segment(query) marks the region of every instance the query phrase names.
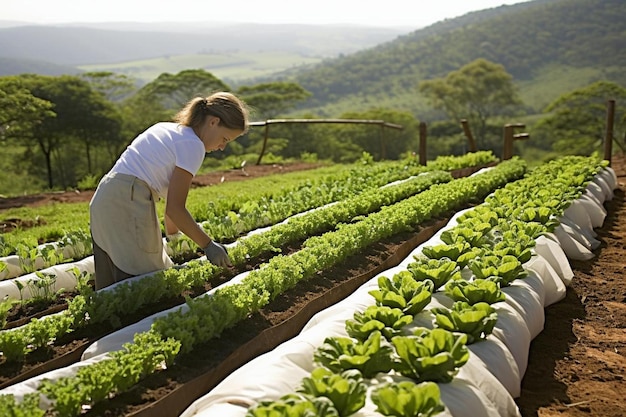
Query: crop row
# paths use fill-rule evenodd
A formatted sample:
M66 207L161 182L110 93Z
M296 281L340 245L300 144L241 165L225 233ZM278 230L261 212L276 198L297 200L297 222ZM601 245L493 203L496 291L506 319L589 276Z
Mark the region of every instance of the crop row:
M123 317L134 314L149 304L158 304L163 300L188 291L214 278L220 273L220 269L206 263L191 262L183 267L144 275L97 292L84 282L79 287L79 295L73 298L65 312L33 321L19 328L0 333L0 348L6 361L22 361L27 353L44 347L56 339L67 335L72 331L106 322L113 329L120 327ZM256 257L267 251L277 251L279 247L306 237L331 230L338 222L349 222L355 217L378 211L382 206L392 204L425 190L434 184L450 181L451 175L439 170L376 190L367 191L355 197L296 216L261 233L256 233L241 239L227 249L235 266L244 264L247 259ZM45 328L48 334L42 334Z
M196 344L217 336L225 329L240 321L278 295L314 273L344 259L351 254L357 253L369 244L402 231L411 230L424 221L482 198L497 188L522 175L526 165L517 159L502 164L483 174L433 186L428 190L395 204L388 206L353 223L345 224L336 230L307 240L301 250L290 256L276 256L260 269L252 271L243 278L219 287L209 295L189 300L186 305L156 321L150 330L137 334L133 343L127 343L123 349L109 354L100 360L88 366L79 366L75 376L44 383L41 390L53 401L55 410L63 415L74 415L84 404L91 404L127 389L128 385L163 366L171 366L179 352L190 352ZM113 376L124 374L124 382ZM133 371L129 376L129 366Z
M223 196L217 192L207 196L204 192L192 190L188 206L194 218L198 220L207 233L219 241L226 241L234 239L243 233L281 221L297 213L357 195L366 190L376 188L388 183L433 170L450 170L465 166L485 165L496 160L490 152L482 151L460 157L440 157L423 167L410 160L348 166L314 181L302 181L294 185L277 190L268 191L267 187L257 188L256 192L231 192ZM33 246L33 242L44 240L45 236L21 237L19 233L12 233L10 237L0 236L0 254L5 254L0 260L0 278L11 278L60 263L80 259L91 254L91 242L87 226L78 224L64 232L59 242L50 242ZM201 195L203 200L199 201Z
M536 247L539 241L562 245L555 232L570 220L565 214L574 201L581 198L593 178L603 175L601 183L610 183L600 161L584 158L564 158L541 167L524 179L508 185L489 196L483 204L458 216L439 234L419 248L400 265L375 277L347 299L313 317L300 335L240 368L182 413L182 417L221 415L256 417L278 415L370 416L463 415L520 416L512 397L519 396L521 379L525 371L530 340L540 332L543 325L543 308L564 296L567 275L559 276L540 253L550 252ZM584 230L570 234L582 242L586 233L592 232L591 225ZM599 199L588 213L600 211L603 200Z

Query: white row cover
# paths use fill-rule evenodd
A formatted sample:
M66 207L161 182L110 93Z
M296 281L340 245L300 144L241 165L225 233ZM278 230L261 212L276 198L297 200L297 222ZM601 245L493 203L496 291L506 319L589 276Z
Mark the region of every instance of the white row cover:
M36 272L23 274L19 256L13 255L6 257L0 258L0 262L4 262L8 267L0 273L0 298L19 299L25 300L32 298L33 294L28 287L29 283L35 283L40 280ZM95 269L93 255L76 262L67 262L44 269L45 265L43 258L37 257L35 261L35 267L37 272L49 275L55 275L57 279L55 285L51 288L54 292L62 290L71 291L75 289L77 282L71 271L75 266L82 272L94 273ZM333 202L326 205L296 214L276 224L250 231L246 236L251 236L267 232L275 226L289 222L291 218L302 216L310 212L335 205L338 202ZM62 253L64 258L73 258L85 248L80 244L76 246L69 245L63 246ZM136 281L152 276L155 272L148 273L132 277L122 282ZM383 188L412 180L415 176L384 185ZM163 237L163 243L168 255L173 256L173 251L167 244L167 240ZM192 250L188 241L184 241L181 250L186 251ZM58 241L38 246L41 248L45 246L60 247ZM20 294L17 284L18 281L25 287ZM108 291L114 288L118 283L102 290ZM225 246L231 247L238 244L239 240ZM422 173L417 176L427 175L429 173ZM201 256L200 260L207 259ZM203 223L198 223L202 227Z
M530 276L504 289L507 301L494 304L498 314L498 321L493 333L484 341L468 346L471 352L470 359L451 383L438 385L446 408L440 416L520 416L513 398L519 396L521 381L527 366L530 341L544 328L544 307L562 299L573 275L567 259L591 251L583 244L579 229L569 228L561 233L539 238L532 259L524 265ZM379 275L391 276L404 269L423 248L438 243L440 232L417 248L397 266L384 271L366 283L344 300L314 315L299 335L238 369L207 394L194 402L181 416L186 417L197 416L244 417L248 407L262 400L276 399L298 388L302 378L309 375L314 366L312 360L314 350L329 336L346 336L345 321L374 303L374 298L367 293L376 286ZM135 333L149 330L154 319L175 310L187 308L184 304L149 317L99 340L86 351L81 361L70 366L45 373L1 390L0 394L14 394L18 400L30 392L35 392L43 379L53 380L74 375L79 368L109 357L108 352L121 349L123 344L132 341ZM563 215L589 234L586 212L591 222L591 232L607 214L601 205L613 196L612 192L617 186L617 179L611 169L607 167L590 186L576 204L585 210L574 209ZM425 310L438 306L449 307L453 302L441 292L437 292ZM370 389L385 381L406 379L398 375L382 374L370 381ZM368 403L354 417L379 416L368 397ZM424 311L416 316L412 326L432 326ZM565 250L562 239L580 244ZM231 285L244 279L245 273L223 285ZM42 395L41 407L49 407L49 401ZM455 226L457 214L443 230ZM210 296L214 289L202 296Z
M5 257L0 257L0 261L6 265L6 269L0 272L0 280L6 280L24 275L25 272L22 267L22 261L18 255L10 255ZM76 258L80 254L84 253L85 248L83 243L78 243L75 245L64 245L61 249L61 244L58 242L52 242L39 245L36 249L41 250L50 248L62 254L64 259ZM38 256L34 259L33 266L35 270L40 270L46 267L46 263L42 256Z
M504 289L507 301L494 304L499 318L493 333L484 341L469 345L470 358L450 384L438 384L446 408L441 416L521 416L513 399L520 395L522 379L527 366L530 343L543 329L545 307L562 299L573 275L567 258L582 259L588 257L597 246L593 229L602 225L606 212L602 206L604 201L612 198L618 182L611 169L605 169L589 186L583 197L572 204L564 214L562 225L552 236L538 238L535 254L524 266L529 276ZM320 312L313 317L298 336L251 361L234 372L208 393L196 401L182 413L180 417L244 417L248 408L263 400L275 400L299 388L302 379L314 369L313 352L328 336L347 336L344 322L376 302L368 293L375 286L380 275L389 277L406 268L423 247L440 243L439 233L411 253L400 265L383 272L366 283L345 300ZM432 327L432 318L428 310L433 307L450 307L454 301L439 291L434 294L431 302L408 327ZM407 379L393 374L386 374L370 380L368 392L383 382ZM379 416L368 394L366 406L354 417ZM443 230L456 225L456 215Z

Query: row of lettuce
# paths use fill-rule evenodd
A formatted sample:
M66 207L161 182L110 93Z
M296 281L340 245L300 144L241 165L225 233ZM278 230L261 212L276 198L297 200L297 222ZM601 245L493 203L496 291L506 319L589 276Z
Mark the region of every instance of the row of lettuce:
M498 321L497 305L504 302L507 296L503 290L528 277L525 264L531 260L537 239L554 231L566 208L581 195L586 186L606 164L594 158L568 157L547 164L533 171L523 179L509 184L486 198L484 203L458 217L456 226L445 230L439 237L442 243L424 247L403 270L395 272L391 278L380 274L375 287L367 292L374 298L373 304L344 322L346 336L330 336L314 349L310 374L301 379L296 389L277 398L257 401L248 399L245 394L237 396L237 405L229 416L264 417L275 415L294 416L318 415L347 417L356 414L360 416L379 415L405 417L413 416L456 415L442 399L440 384L449 385L474 353L468 346L485 343ZM214 404L189 408L184 417L211 415L211 406L217 407L218 397L229 398L227 389L213 395ZM437 291L452 300L449 309L430 302ZM250 377L243 372L228 382L241 392L247 389L236 379ZM271 365L257 365L254 372L272 372ZM300 363L292 351L285 349L293 363ZM505 402L504 398L495 395L487 400ZM471 406L467 404L463 415L472 414ZM501 404L497 410L502 413L507 407ZM289 381L281 381L282 388L290 385ZM267 390L277 395L281 389ZM225 414L231 409L219 408ZM263 392L263 386L254 393Z
M95 292L88 283L88 274L76 273L78 294L69 303L69 308L61 313L41 319L35 319L23 326L0 333L0 351L7 362L23 361L28 353L38 350L76 330L104 323L111 329L120 328L124 316L133 315L150 304L154 305L203 285L208 281L219 276L221 270L210 263L194 260L184 266L148 274L140 279L127 281L104 291ZM358 216L367 215L425 190L436 184L452 180L451 174L441 171L433 171L378 189L366 191L358 196L299 215L266 230L240 239L228 251L234 266L244 265L247 260L268 252L279 252L282 246L333 230L336 224L350 222Z
M221 204L220 209L212 212L214 221L201 223L204 228L218 240L224 242L271 222L275 224L296 213L316 208L321 205L352 198L367 192L373 193L380 186L409 178L414 175L434 171L438 169L445 170L461 167L481 166L493 162L493 155L488 152L479 152L459 157L441 157L431 163L426 167L396 162L358 168L342 169L336 177L327 176L313 184L306 182L284 190L279 193L257 192L260 197L256 200L249 196L240 195L238 209L236 204ZM10 280L16 287L3 291L10 295L0 306L0 321L5 317L13 304L31 301L40 305L52 301L57 295L57 289L62 288L66 291L83 288L79 283L67 283L75 278L66 271L79 272L92 271L94 267L83 262L79 271L71 267L70 259L84 257L91 253L91 242L89 236L79 231L74 231L67 234L66 239L62 241L24 249L30 255L14 256L11 263L22 266L16 269L21 271L48 266L48 268ZM176 258L191 258L199 256L194 252L195 244L184 238L168 242L168 251ZM262 220L257 216L248 214L258 210L260 206L268 212ZM64 271L49 266L63 261ZM65 275L61 281L55 282L60 273ZM224 225L228 225L230 231L226 232ZM7 273L5 265L5 277L13 276ZM250 257L250 251L246 250L245 255ZM385 205L390 201L379 200ZM0 271L3 267L3 263L0 259ZM214 234L221 228L221 234ZM252 257L259 253L252 251ZM440 181L445 179L440 175ZM253 211L250 207L257 207ZM253 216L255 221L250 221Z
M207 231L219 241L233 239L244 232L276 223L294 214L356 195L365 190L381 186L390 182L407 178L420 173L435 170L451 171L471 166L482 166L496 161L495 156L489 151L480 151L459 157L443 156L428 162L426 166L419 165L415 159L355 164L345 166L339 165L319 169L324 174L319 178L311 171L312 180L299 180L281 187L255 187L231 186L227 188L207 187L192 190L189 197L188 208L195 219L203 224ZM53 261L47 253L47 245L38 245L43 241L48 242L51 236L44 226L39 232L36 227L27 230L18 230L12 233L0 235L0 257L21 254L24 258L24 267L33 270L35 255L43 256L44 260ZM64 230L54 246L62 248L80 243L89 243L88 224L75 223L68 230ZM54 222L54 219L40 219L39 223Z
M209 296L188 300L186 312L181 309L156 320L149 331L135 335L134 341L97 362L78 367L74 376L44 381L37 391L20 402L13 402L11 395L2 397L6 407L25 407L39 401L41 394L51 401L47 405L60 415L77 415L84 406L92 405L127 390L147 375L174 364L178 355L189 353L197 346L219 336L222 332L257 311L283 292L292 288L300 281L343 260L375 242L404 231L411 231L426 221L478 202L496 189L523 176L527 165L521 160L515 159L502 163L483 174L433 185L427 190L394 204L387 205L368 215L342 224L334 230L306 240L301 250L291 255L277 255L261 268L250 272L241 281L220 287ZM184 275L194 268L184 268L164 275ZM238 245L232 249L235 258Z

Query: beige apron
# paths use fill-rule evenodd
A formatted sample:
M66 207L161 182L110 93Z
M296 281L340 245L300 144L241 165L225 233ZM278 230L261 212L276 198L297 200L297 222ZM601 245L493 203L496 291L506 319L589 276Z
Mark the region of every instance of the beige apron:
M90 203L90 227L94 244L107 254L114 266L130 276L134 276L168 268L174 265L165 250L155 204L158 195L143 181L134 176L117 173L112 173L103 177ZM98 264L96 260L96 282L101 281L105 282L110 281L112 277L98 277ZM113 282L118 281L113 276ZM109 267L103 270L110 271Z

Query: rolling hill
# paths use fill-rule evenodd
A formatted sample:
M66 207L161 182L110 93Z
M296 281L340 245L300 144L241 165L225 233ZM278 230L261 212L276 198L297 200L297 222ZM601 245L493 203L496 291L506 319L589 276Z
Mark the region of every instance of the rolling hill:
M626 35L626 2L622 0L535 0L528 2L471 13L461 17L444 21L400 37L392 41L320 64L310 69L276 75L283 78L291 78L313 93L313 98L304 106L307 110L330 114L357 108L381 106L406 108L425 118L428 114L428 107L418 95L416 87L421 80L441 77L478 58L483 58L502 64L513 76L527 105L537 110L562 94L600 79L605 79L626 85L626 49L622 46Z
M32 71L34 62L38 62L37 73L56 76L59 66L68 67L67 73L75 73L84 70L106 70L123 72L144 82L148 82L162 72L175 72L189 68L205 68L219 76L225 74L227 78L267 76L272 73L300 65L320 62L324 59L354 52L394 38L407 31L401 29L343 25L324 25L196 24L169 23L132 25L119 23L52 26L29 25L12 22L0 23L0 75L9 75ZM233 75L222 70L225 68L234 69ZM251 68L263 68L256 71L244 71ZM44 64L50 63L48 70Z
M474 12L410 32L390 29L336 26L281 25L183 26L176 24L165 25L157 32L153 26L103 25L95 27L70 26L60 27L13 26L0 29L0 75L4 74L11 63L27 62L32 69L34 64L52 63L56 72L65 66L81 70L105 70L124 73L147 82L163 72L171 73L190 68L203 68L234 86L272 80L294 80L314 95L296 111L333 117L347 111L365 111L371 108L384 107L410 111L423 121L437 116L416 89L420 81L443 76L480 57L501 64L512 74L529 113L537 112L560 95L598 80L607 80L626 85L626 50L622 47L626 34L626 2L622 0L533 0L526 2Z

